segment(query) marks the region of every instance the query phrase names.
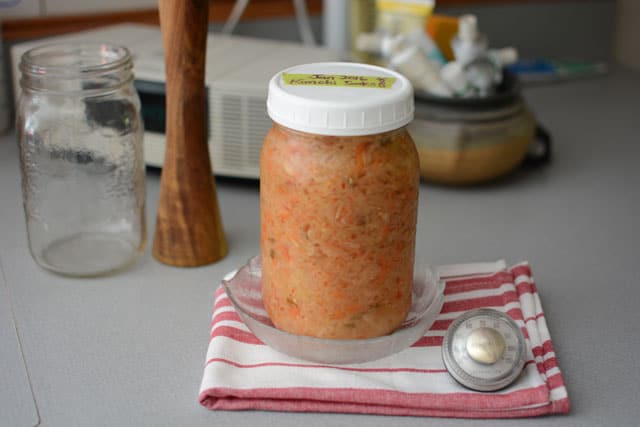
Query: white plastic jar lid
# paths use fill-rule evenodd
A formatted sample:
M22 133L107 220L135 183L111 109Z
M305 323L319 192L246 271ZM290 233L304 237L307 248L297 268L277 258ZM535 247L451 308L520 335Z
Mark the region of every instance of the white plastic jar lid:
M284 70L273 77L270 82L267 103L268 113L272 120L283 126L304 132L323 135L350 136L375 134L397 129L406 125L413 119L414 113L413 89L408 79L396 72L380 67L370 65L354 63L329 62L298 65Z

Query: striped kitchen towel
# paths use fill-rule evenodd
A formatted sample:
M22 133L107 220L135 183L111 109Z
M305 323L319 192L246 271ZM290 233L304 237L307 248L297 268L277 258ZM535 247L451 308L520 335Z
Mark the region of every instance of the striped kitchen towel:
M204 373L199 395L200 403L211 410L263 410L309 412L327 412L472 418L500 418L525 417L569 412L570 405L529 264L521 263L509 268L502 261L495 263L449 265L438 267L439 276L446 282L444 307L429 331L408 349L379 360L360 364L330 365L308 362L281 354L265 345L249 331L234 310L222 287L216 291L211 331ZM490 393L476 392L462 387L447 373L441 358L441 346L444 333L453 320L466 311L483 307L490 307L507 313L521 326L527 341L527 360L522 375L506 389Z

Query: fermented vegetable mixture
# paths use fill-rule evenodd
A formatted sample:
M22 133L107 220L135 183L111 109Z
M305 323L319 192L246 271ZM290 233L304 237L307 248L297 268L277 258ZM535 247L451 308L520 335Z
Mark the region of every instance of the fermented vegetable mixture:
M399 327L406 317L411 301L419 178L417 153L413 142L404 128L380 134L360 136L326 136L304 133L274 124L263 145L261 159L261 244L264 305L277 328L296 334L326 338L349 339L374 337L390 333Z

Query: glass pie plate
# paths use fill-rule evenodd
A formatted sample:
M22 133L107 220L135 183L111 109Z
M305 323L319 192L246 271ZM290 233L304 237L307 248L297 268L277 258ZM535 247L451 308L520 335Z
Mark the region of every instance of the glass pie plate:
M261 286L261 260L259 255L250 260L238 270L228 274L223 280L222 284L234 308L247 327L262 341L277 351L298 358L319 363L334 364L362 363L386 357L405 349L422 337L435 321L442 307L444 299L444 283L438 280L434 271L428 268L423 268L422 273L415 278L412 295L412 305L409 314L399 329L388 335L373 338L348 340L326 339L292 334L276 328L270 320L262 303Z

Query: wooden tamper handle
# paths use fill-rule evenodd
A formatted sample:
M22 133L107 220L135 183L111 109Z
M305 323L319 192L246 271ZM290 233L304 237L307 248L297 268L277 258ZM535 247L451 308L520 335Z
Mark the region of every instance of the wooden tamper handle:
M166 151L162 170L160 194L152 256L162 263L183 267L204 265L217 261L226 255L228 249L223 230L208 148L204 77L208 19L208 0L158 0L166 70Z

